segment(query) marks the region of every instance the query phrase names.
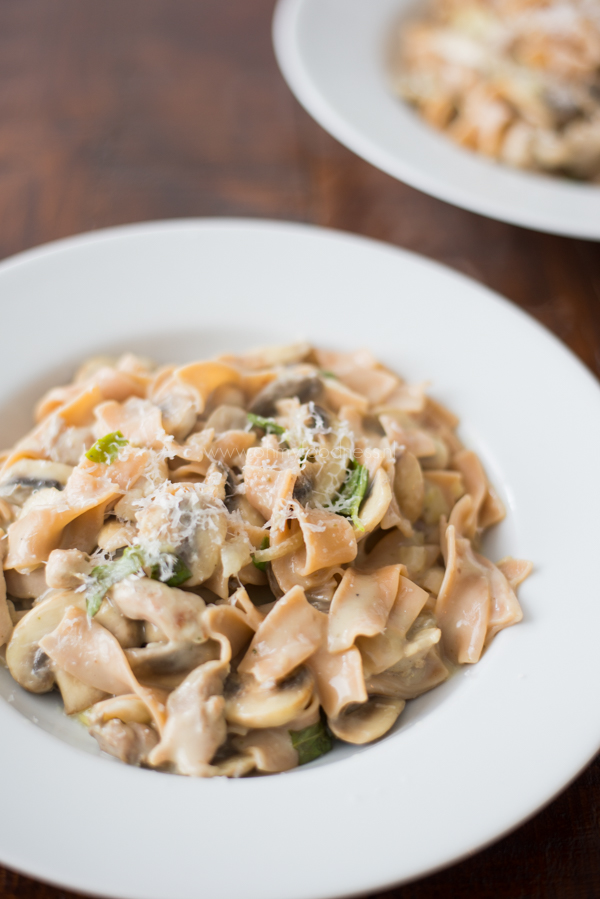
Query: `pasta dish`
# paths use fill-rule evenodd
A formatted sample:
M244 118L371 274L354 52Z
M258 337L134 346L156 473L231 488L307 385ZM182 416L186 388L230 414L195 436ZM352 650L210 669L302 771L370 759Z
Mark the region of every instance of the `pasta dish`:
M362 745L387 734L409 701L446 680L456 665L475 664L498 631L522 619L514 589L530 572L530 563L508 557L494 564L479 551L482 533L504 517L504 510L475 453L463 447L456 434L457 418L425 393L425 386L407 384L366 351L334 352L296 343L160 369L135 356L90 359L67 386L52 389L37 403L34 429L3 456L0 477L0 640L12 678L34 694L60 690L66 714L78 716L102 749L125 762L200 777L274 773L294 768L327 753L336 739Z
M600 183L600 0L435 0L424 16L400 28L395 39L393 84L398 93L416 107L426 120L460 144L513 166Z

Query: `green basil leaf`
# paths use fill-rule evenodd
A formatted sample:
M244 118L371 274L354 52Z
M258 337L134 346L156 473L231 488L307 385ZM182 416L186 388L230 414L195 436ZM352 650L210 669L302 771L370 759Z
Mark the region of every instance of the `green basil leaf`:
M161 567L159 563L152 566L151 575L152 579L160 580L170 587L177 587L186 581L192 576L192 572L188 569L182 559L174 554L164 554L170 556L174 560L172 564L172 573L168 579L163 582L160 576Z
M255 567L261 571L265 571L268 563L264 562L256 561L252 555L252 560ZM268 536L264 536L260 549L263 550L269 547L270 543Z
M103 464L110 464L115 461L118 456L121 449L129 443L120 431L116 431L108 434L96 441L90 449L85 454L88 459L93 462Z
M285 433L286 429L278 424L271 418L267 418L251 413L247 413L247 417L252 426L260 428L264 430L268 433L272 433L277 435L281 435Z
M86 606L88 615L93 618L99 610L105 595L112 586L143 569L144 560L143 555L139 547L128 547L120 558L93 568L90 575L93 580L86 589Z
M368 485L368 469L353 459L350 463L350 467L345 481L337 497L337 502L340 507L338 513L351 519L356 527L360 530L365 530L358 516L359 509L365 497Z
M125 548L122 557L95 567L91 572L90 576L93 580L89 582L86 592L86 605L88 614L91 618L99 611L103 598L111 587L133 574L143 571L148 562L143 549L138 546ZM172 561L169 567L171 574L164 583L171 587L177 587L189 579L193 575L183 561L173 553L165 553L160 555L167 557ZM156 580L161 580L160 573L164 569L159 562L150 568L150 577Z
M332 749L333 743L332 736L321 720L315 724L307 727L299 731L289 731L293 746L298 751L299 765L306 764L327 753Z

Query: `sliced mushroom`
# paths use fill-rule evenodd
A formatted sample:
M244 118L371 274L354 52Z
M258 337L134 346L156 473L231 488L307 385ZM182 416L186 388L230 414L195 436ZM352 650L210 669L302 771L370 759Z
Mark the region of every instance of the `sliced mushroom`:
M244 392L238 385L230 384L222 384L213 391L207 398L204 414L209 415L221 406L225 405L229 406L242 407L246 404L246 397Z
M137 646L141 643L143 634L143 622L139 620L133 620L122 613L117 604L109 597L105 597L95 619L114 636L123 649Z
M275 415L277 411L276 404L279 399L296 397L300 403L306 403L319 398L323 389L322 380L315 374L295 376L285 375L272 382L266 387L254 398L249 411L260 416L267 417Z
M374 741L387 733L394 724L405 706L405 701L396 697L375 695L369 697L367 702L344 713L336 719L328 719L328 725L335 736L346 742L360 745Z
M244 522L255 527L262 528L265 523L265 519L258 510L254 508L243 494L236 494L226 500L226 504L229 512L239 512Z
M220 472L224 478L223 486L224 490L224 496L222 497L228 511L233 511L236 506L237 490L240 479L235 474L230 466L222 461L214 461L209 468L205 480L205 484L208 479L212 469Z
M405 413L399 412L380 415L380 421L390 442L398 448L403 448L419 458L435 456L439 448L433 434L419 426L413 417Z
M368 494L359 511L358 516L362 525L362 530L355 529L358 541L374 530L384 517L392 499L392 491L389 480L384 470L380 468L376 473Z
M201 642L204 638L204 631L201 617L205 607L204 601L193 593L170 587L163 583L149 578L128 578L111 587L112 599L122 614L128 619L133 619L137 622L147 621L156 625L170 640L179 641ZM140 645L138 641L128 646ZM97 617L102 613L106 600Z
M97 539L103 525L105 504L101 503L94 507L86 510L80 515L67 523L61 536L60 547L66 550L71 549L76 549L86 553L92 553L97 545Z
M78 713L88 708L92 705L106 698L107 694L84 683L80 680L67 672L57 668L55 672L56 683L60 691L63 700L65 713L69 715Z
M248 424L248 419L246 411L240 406L223 404L215 408L208 418L205 425L208 428L214 428L215 433L222 433L231 430L244 430Z
M134 722L149 725L152 721L152 716L147 705L140 697L133 693L114 696L97 703L87 710L83 720L86 725L104 723L113 718L117 718L126 723Z
M45 580L48 586L57 589L76 589L84 583L86 575L90 573L92 564L88 555L76 549L68 550L55 550L51 552L45 569ZM38 570L44 572L44 568Z
M6 661L13 678L24 688L35 693L43 693L51 690L55 681L55 675L48 657L39 646L39 641L59 625L67 608L71 606L84 607L84 595L68 590L56 593L30 610L16 626L6 651Z
M236 754L231 755L224 759L219 759L220 751L219 749L215 757L211 763L211 768L214 772L215 776L223 776L231 778L237 778L242 777L250 773L256 766L252 755Z
M166 431L174 436L176 440L181 441L187 437L196 423L197 415L201 408L198 398L197 393L191 385L182 382L174 375L161 382L159 387L151 392L149 398L161 409L163 425Z
M207 469L205 477L201 487L203 495L220 502L224 502L226 495L228 472L227 466L221 463L212 462Z
M308 403L309 419L307 423L307 426L312 429L317 429L320 431L331 428L332 424L332 417L328 411L321 406L312 401Z
M119 520L135 523L140 504L147 496L153 492L153 483L143 475L135 481L135 482L115 505L113 511Z
M407 700L415 698L430 690L446 680L450 675L450 670L442 660L437 646L433 646L419 665L406 668L400 670L390 669L367 679L366 686L369 693L391 696L401 699Z
M139 682L149 686L172 690L179 686L190 672L205 662L220 659L220 644L214 640L207 640L203 643L183 642L153 643L146 646L127 649L125 653L131 668Z
M256 770L267 773L273 773L285 771L297 767L298 763L298 753L293 745L289 730L285 729L263 729L251 731L246 735L234 738L233 743L246 757L250 757Z
M124 547L133 545L138 542L138 534L137 527L130 521L121 521L112 517L103 526L97 538L97 543L98 547L106 552L113 552Z
M443 491L437 484L425 478L424 487L424 505L422 514L422 518L425 523L430 526L437 526L442 518L447 519L451 510Z
M302 505L306 504L312 494L314 486L314 480L305 472L301 472L296 479L294 486L292 497Z
M349 388L346 384L331 373L324 374L322 371L321 376L324 387L325 401L328 407L332 409L336 412L340 412L343 408L356 410L360 413L366 413L369 405L367 398Z
M314 687L314 680L310 671L302 666L277 685L269 684L261 686L252 675L231 674L225 684L224 692L225 702L225 716L228 722L250 728L278 727L292 720L309 704Z
M435 450L434 454L423 457L421 461L422 467L425 469L441 470L446 468L449 462L450 454L448 447L442 437L436 434L429 434L435 445Z
M96 740L100 749L128 764L133 765L145 764L152 749L158 744L159 738L155 730L146 725L137 723L125 723L116 718L112 718L107 723L91 725L89 732Z
M17 611L14 603L12 600L6 599L6 608L12 627L9 626L9 622L4 615L6 632L8 636L3 638L6 644L8 638L12 633L12 629L24 615L26 613L21 610Z
M394 492L402 513L413 524L422 513L424 498L424 483L422 470L418 460L412 453L406 450L395 463Z
M310 604L320 612L328 613L330 608L331 602L338 586L338 582L333 577L323 585L317 586L310 590L305 591L306 598Z
M72 466L45 460L23 458L14 463L6 473L0 488L0 496L5 498L14 505L22 505L33 494L43 489L52 488L59 490L63 490L72 471Z
M399 562L405 565L407 569L409 579L415 581L426 573L436 561L440 553L439 545L429 544L422 546L408 546L400 547L398 553L398 558Z
M19 572L15 569L9 569L4 572L7 591L13 597L19 599L35 599L41 596L46 590L48 585L45 575L46 573L44 567L40 567L28 573L23 573Z

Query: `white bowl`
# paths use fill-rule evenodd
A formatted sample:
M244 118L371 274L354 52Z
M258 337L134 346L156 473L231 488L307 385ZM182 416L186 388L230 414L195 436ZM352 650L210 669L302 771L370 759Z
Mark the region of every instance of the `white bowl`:
M391 91L386 66L386 44L402 13L414 5L414 0L278 0L273 25L274 46L279 65L293 93L312 116L339 141L383 171L431 195L486 216L535 229L576 237L600 239L600 187L534 173L527 173L498 164L458 146L427 124Z
M553 336L513 306L476 283L422 258L364 239L297 225L205 220L132 226L61 241L0 264L0 290L4 339L0 365L0 432L6 446L28 427L33 400L47 387L65 380L85 356L129 348L165 360L182 361L272 341L306 338L334 349L364 346L412 381L432 380L432 393L462 416L462 439L479 452L509 511L488 542L487 551L494 560L508 553L534 560L535 573L520 589L525 621L499 634L477 667L463 669L446 684L408 705L394 732L373 746L335 750L312 765L281 775L241 780L197 780L128 767L100 753L83 728L64 717L58 697L27 694L0 670L0 765L3 772L0 862L34 876L88 893L131 899L320 899L371 891L414 878L477 850L533 814L576 776L600 747L600 655L597 648L600 619L596 562L600 536L600 391L594 378Z

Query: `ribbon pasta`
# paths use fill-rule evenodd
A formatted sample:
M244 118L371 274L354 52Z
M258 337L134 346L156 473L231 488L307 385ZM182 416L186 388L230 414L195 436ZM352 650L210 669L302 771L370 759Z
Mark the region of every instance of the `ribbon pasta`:
M364 351L341 353L298 344L158 369L136 357L90 360L68 386L54 388L36 405L36 428L4 456L0 477L0 553L0 637L9 670L20 685L36 694L60 690L67 714L78 715L102 749L125 762L200 777L275 773L298 766L328 751L334 738L361 745L390 731L407 702L448 679L455 665L476 663L496 633L523 617L514 591L531 570L529 563L507 557L495 565L480 553L481 534L505 514L476 454L463 448L456 433L458 419L425 394L424 385L408 385Z

